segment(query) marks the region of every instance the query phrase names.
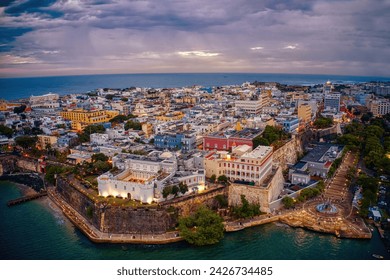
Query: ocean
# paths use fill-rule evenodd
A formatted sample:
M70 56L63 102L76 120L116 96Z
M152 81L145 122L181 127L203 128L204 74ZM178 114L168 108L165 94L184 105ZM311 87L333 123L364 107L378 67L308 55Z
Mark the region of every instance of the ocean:
M42 95L50 92L57 93L61 95L73 93L85 93L100 88L127 88L133 86L139 87L160 88L168 88L198 85L206 87L214 86L233 85L237 85L247 82L261 81L264 82L278 82L291 85L307 85L322 84L329 80L334 83L359 83L373 81L390 81L390 77L339 76L337 75L319 75L297 74L267 74L245 73L183 73L179 74L123 74L101 75L63 76L43 77L21 78L0 78L0 99L13 100L21 98L26 98L32 95Z
M332 235L318 233L277 223L268 224L232 233L226 233L224 238L219 244L203 247L195 247L183 242L164 245L143 245L95 244L90 241L64 217L62 213L46 198L42 200L33 201L9 208L6 204L8 200L20 197L20 192L14 183L0 181L0 259L74 260L124 259L129 260L202 260L206 259L227 260L333 260L372 259L372 253L383 255L386 259L390 258L378 233L374 230L374 236L371 240L339 239Z

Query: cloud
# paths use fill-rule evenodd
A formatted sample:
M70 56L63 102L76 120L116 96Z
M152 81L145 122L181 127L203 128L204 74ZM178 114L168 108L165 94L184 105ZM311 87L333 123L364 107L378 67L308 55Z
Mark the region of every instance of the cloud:
M297 45L287 45L289 46L285 46L284 49L289 49L293 50L297 48Z
M204 51L181 51L176 53L179 55L185 57L212 57L219 56L220 54L220 53Z
M388 34L390 1L377 1L374 6L370 0L312 0L266 0L262 1L240 0L233 1L213 0L184 1L180 0L154 1L150 0L114 0L110 1L90 0L43 0L8 1L0 3L0 56L10 55L15 59L0 60L0 64L6 64L19 75L35 75L41 73L101 73L130 72L229 72L265 72L379 75L390 76L390 66L387 62L390 58L390 38ZM26 65L15 63L19 58L35 62ZM0 75L8 74L1 70Z

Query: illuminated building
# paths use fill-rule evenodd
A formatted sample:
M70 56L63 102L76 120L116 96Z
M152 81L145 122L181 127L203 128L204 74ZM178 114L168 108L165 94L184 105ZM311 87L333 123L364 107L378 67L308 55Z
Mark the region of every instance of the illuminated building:
M97 124L107 122L111 119L119 114L119 111L97 110L93 110L73 109L68 109L59 113L64 119L72 121L71 126L73 130L81 131L87 126L93 124Z

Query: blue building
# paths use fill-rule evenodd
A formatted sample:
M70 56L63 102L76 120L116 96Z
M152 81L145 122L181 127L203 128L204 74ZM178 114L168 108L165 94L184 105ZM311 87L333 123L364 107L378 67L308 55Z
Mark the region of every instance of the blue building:
M285 120L283 123L283 128L286 132L291 133L298 130L299 124L299 119L297 118L292 118Z
M155 135L154 139L154 143L155 147L165 149L180 149L184 152L187 152L192 150L195 149L196 145L196 136L195 132L184 132L180 133L166 132L167 133L163 133Z

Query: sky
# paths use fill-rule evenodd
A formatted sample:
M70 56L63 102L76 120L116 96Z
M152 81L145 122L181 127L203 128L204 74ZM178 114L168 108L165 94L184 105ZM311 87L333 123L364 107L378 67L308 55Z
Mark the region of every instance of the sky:
M378 76L390 77L390 0L263 0L115 0L109 1L93 0L0 0L0 77L127 73L183 73L216 72L286 73Z

